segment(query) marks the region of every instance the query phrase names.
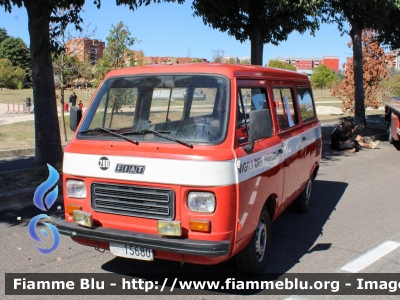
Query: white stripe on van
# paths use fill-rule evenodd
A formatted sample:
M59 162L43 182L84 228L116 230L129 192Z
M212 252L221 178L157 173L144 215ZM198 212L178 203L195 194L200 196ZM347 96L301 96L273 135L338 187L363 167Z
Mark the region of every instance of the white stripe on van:
M236 160L220 161L200 161L152 158L144 157L108 155L106 156L110 162L110 167L106 170L102 170L99 166L99 159L106 155L101 155L70 153L66 152L64 156L63 172L66 174L88 177L142 182L164 184L171 184L197 186L222 186L231 185L236 183ZM123 173L115 172L117 164L140 166L145 166L143 174Z
M64 153L63 173L67 174L86 177L153 183L198 186L223 186L235 184L257 176L279 165L288 157L295 154L315 141L314 127L307 130L307 132L288 139L283 142L283 146L278 144L258 152L236 159L225 161L201 161L168 159L128 156L106 155L110 162L110 166L106 171L99 168L99 159L105 155L94 154ZM115 170L117 164L140 166L145 166L144 174L120 173L116 173ZM300 137L305 135L308 139L303 142ZM283 148L285 150L283 154L279 154L278 151ZM260 178L257 178L256 186L260 183Z

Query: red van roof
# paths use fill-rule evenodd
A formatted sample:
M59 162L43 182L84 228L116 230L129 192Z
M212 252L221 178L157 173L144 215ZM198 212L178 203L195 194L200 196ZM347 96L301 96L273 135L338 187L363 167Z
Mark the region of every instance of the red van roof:
M111 71L106 76L106 78L124 75L149 74L186 73L191 74L195 73L202 74L219 74L224 75L230 78L241 77L239 78L253 77L261 77L269 79L270 78L275 80L279 79L292 80L307 80L309 76L292 71L255 65L224 64L216 63L188 63L190 64L158 65L159 64L136 67L125 68Z

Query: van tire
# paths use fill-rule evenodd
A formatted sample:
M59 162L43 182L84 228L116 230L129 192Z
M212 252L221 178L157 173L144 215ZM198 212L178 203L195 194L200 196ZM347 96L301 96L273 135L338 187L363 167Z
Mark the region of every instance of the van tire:
M246 273L256 274L261 273L264 269L266 265L271 241L271 224L269 215L268 210L264 207L261 213L259 220L258 225L250 241L247 246L236 255L236 259L238 267L241 272Z
M310 201L314 179L314 175L310 175L312 176L308 179L306 186L302 192L295 200L293 204L294 204L294 208L296 212L300 213L304 213L308 210L310 205Z

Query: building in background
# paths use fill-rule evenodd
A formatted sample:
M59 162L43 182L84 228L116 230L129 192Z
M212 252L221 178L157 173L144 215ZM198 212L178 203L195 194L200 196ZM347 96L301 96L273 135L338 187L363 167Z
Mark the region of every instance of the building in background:
M203 58L199 58L181 57L171 57L167 56L163 57L155 56L143 56L143 60L144 64L148 65L151 64L181 64L197 62L207 62L207 59Z
M339 70L339 57L337 56L328 55L321 58L317 58L313 57L309 58L297 58L287 57L289 58L278 57L272 60L277 60L283 63L291 64L296 67L297 71L301 73L312 74L314 68L316 68L321 64L325 64L337 74Z
M388 67L392 67L393 68L397 71L399 71L400 69L400 50L398 49L388 52L384 53L388 56L388 61L387 63Z
M75 56L81 61L88 61L92 64L95 64L101 58L102 58L105 46L105 43L100 40L95 39L83 38L79 38L77 39L73 39L69 40L66 44L66 49L70 56Z

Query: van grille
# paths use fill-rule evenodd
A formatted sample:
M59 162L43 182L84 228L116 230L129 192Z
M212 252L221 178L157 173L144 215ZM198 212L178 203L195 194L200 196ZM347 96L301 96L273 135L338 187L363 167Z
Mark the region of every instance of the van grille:
M316 152L315 156L318 157L320 155L321 151L321 132L319 127L318 127L314 129L315 135L316 151Z
M91 199L92 207L94 211L125 215L134 216L145 218L169 220L174 218L174 193L172 190L162 189L156 189L144 187L127 185L120 185L93 183L91 186Z

